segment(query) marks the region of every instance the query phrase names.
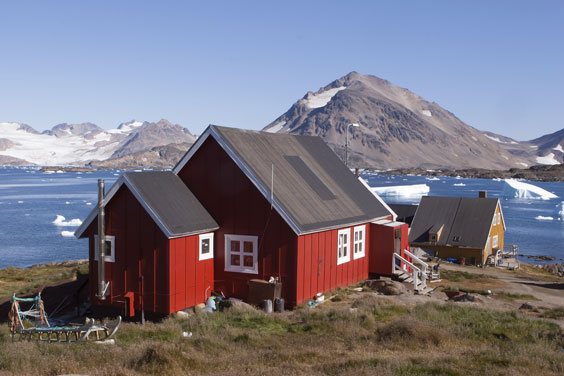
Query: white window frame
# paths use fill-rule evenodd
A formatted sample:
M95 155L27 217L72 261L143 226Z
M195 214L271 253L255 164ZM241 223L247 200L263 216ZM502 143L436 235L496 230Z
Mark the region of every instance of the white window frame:
M110 255L105 255L104 257L104 261L107 262L115 262L115 236L108 235L104 235L105 241L109 241L111 242ZM95 248L94 253L94 260L98 262L98 251L99 247L98 234L94 235Z
M214 234L212 233L207 233L205 234L200 234L198 244L199 242L199 261L207 260L209 259L213 259L214 255ZM202 241L204 240L209 240L209 253L207 254L202 254Z
M498 235L494 235L492 238L492 249L498 247Z
M348 229L343 229L338 231L337 252L337 265L339 265L350 261L350 255L351 251L350 242L350 238L351 228L346 228ZM342 235L346 235L346 242L342 242ZM346 252L342 251L346 249ZM339 253L341 255L339 258Z
M365 229L365 225L361 225L363 226L358 226L354 227L353 236L353 259L357 259L365 257L365 236L366 234ZM357 241L357 236L358 232L362 234L362 239L358 240Z
M500 213L497 213L497 224L498 226L501 222L500 217L501 217Z
M230 272L244 273L251 274L258 274L258 236L239 235L231 234L225 234L225 266L224 270ZM231 265L231 252L230 247L232 241L240 241L240 257L243 256L243 246L245 241L252 242L253 246L253 250L252 254L253 260L253 267L244 267L244 260L240 258L240 265ZM245 255L251 256L251 254L247 254Z

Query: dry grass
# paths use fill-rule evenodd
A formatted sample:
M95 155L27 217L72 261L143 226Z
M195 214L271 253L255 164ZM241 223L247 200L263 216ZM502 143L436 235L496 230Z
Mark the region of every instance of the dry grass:
M89 343L76 344L10 343L6 324L0 326L0 374L47 375L76 373L94 375L193 375L204 374L227 375L374 375L481 375L488 374L511 375L559 375L564 372L563 335L559 326L546 321L527 318L516 313L495 312L456 304L428 304L408 306L366 292L351 294L340 291L341 301L325 303L313 309L303 307L281 314L266 314L251 309L192 315L186 318L168 318L159 323L136 324L124 323L117 336L116 345L108 346ZM194 336L187 338L182 336L183 331L192 332Z
M30 293L39 291L42 287L52 285L64 281L72 280L78 273L83 274L88 274L88 262L82 262L80 263L69 263L69 265L64 263L36 265L29 268L21 268L9 267L4 269L0 269L0 301L9 298L15 293L18 295L24 295Z

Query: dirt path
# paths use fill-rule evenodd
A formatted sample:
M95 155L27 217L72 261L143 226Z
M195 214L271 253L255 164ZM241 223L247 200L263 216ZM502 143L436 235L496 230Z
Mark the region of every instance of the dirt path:
M523 273L519 271L509 271L501 269L491 268L480 268L450 264L441 264L442 270L453 270L476 274L480 274L492 276L504 284L497 286L493 286L492 291L502 291L515 294L519 294L530 295L537 299L535 305L551 308L564 307L564 278L556 278L537 276Z

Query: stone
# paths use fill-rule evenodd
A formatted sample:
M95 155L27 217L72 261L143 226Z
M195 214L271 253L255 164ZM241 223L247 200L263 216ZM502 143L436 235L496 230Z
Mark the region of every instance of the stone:
M400 295L407 292L407 289L402 283L390 280L378 279L380 280L366 280L364 286L384 295Z
M474 302L475 300L475 296L468 294L462 294L464 295L453 296L450 300L457 302Z

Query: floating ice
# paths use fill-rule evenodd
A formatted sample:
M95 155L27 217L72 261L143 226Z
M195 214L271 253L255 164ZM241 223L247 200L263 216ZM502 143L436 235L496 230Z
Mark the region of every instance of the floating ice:
M505 185L503 190L501 196L507 198L537 199L547 200L554 198L558 198L558 196L552 193L534 185L511 179L505 179Z
M466 184L464 183L457 183L453 184L453 186L466 186Z
M394 186L380 187L372 187L372 191L376 193L381 196L396 196L411 197L422 196L429 193L430 189L428 185L424 184L417 184L413 185Z
M535 219L540 220L554 220L554 218L550 216L542 216L538 215L540 216L535 217Z
M72 231L62 231L61 234L64 237L74 237L74 232Z
M86 206L87 205L89 206L93 204L90 202L86 202Z
M68 201L66 201L65 204L68 205L71 203Z
M74 226L78 227L82 224L81 220L77 218L67 221L66 221L64 216L60 215L56 215L56 218L52 223L56 225L57 226L64 226L62 227L69 226Z
M431 181L438 181L441 179L437 177L432 176L434 177L427 177L426 180Z
M564 201L563 201L556 205L554 212L554 214L555 216L560 219L564 219Z

